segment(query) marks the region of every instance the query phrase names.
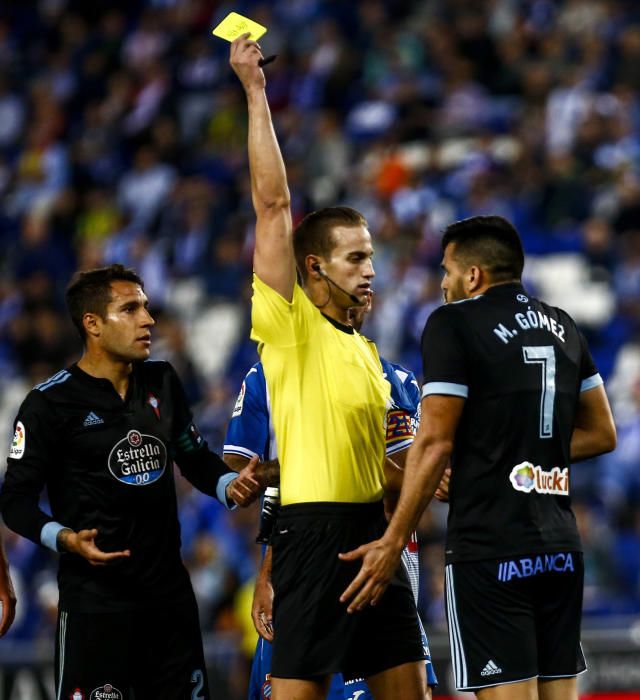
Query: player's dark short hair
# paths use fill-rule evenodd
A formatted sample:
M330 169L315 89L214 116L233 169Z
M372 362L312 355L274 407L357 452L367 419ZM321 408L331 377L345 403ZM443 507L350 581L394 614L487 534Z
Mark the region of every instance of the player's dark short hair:
M488 272L493 282L502 282L512 280L520 280L524 265L524 251L520 237L514 226L501 216L476 216L450 224L445 230L442 240L442 251L451 243L455 243L455 257L466 265L478 265Z
M85 313L94 313L105 319L107 307L111 300L111 282L120 281L132 282L144 289L144 283L135 271L120 264L113 264L108 266L75 273L66 290L66 303L73 323L84 343L86 334L83 324L83 317Z
M304 283L307 277L305 266L305 260L308 255L318 255L329 259L335 245L334 228L338 226L350 227L367 226L366 219L355 209L345 206L337 206L320 209L309 214L296 226L293 238L294 252L298 271Z

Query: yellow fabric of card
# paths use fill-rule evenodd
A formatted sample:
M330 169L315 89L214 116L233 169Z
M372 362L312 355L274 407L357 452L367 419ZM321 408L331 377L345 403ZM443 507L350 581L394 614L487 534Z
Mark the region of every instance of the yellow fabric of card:
M255 42L267 32L267 28L248 18L235 12L231 12L212 30L212 34L228 41L232 42L239 36L248 32L252 33L249 38Z

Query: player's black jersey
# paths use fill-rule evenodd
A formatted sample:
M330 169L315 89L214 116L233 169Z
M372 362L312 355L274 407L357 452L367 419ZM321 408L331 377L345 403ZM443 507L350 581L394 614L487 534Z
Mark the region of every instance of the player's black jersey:
M215 497L219 478L229 471L220 458L209 450L196 429L181 384L172 367L168 363L148 361L134 364L127 395L123 401L109 380L92 377L73 364L30 392L19 410L0 505L7 526L39 544L43 526L56 521L75 530L98 528L97 546L105 552L131 549L131 556L105 566L92 566L79 555L65 553L61 555L58 576L62 609L83 612L121 610L152 603L183 590L189 579L180 557L180 536L173 469L174 459L186 477L201 490ZM38 500L46 484L52 517L39 508Z
M570 505L569 488L570 443L579 394L602 383L583 336L567 313L530 297L520 284L507 284L491 287L484 295L438 308L429 318L422 339L424 370L423 396L443 393L467 398L456 434L450 488L450 507L446 550L447 562L496 558L516 554L582 549Z

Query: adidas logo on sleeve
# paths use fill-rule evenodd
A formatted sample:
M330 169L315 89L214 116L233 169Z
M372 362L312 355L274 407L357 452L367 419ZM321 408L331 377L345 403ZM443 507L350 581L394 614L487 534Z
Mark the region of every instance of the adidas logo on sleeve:
M499 674L503 672L503 670L497 666L493 660L489 660L482 671L480 676L487 676Z
M85 418L83 424L84 427L88 427L94 425L101 424L105 421L94 413L94 412L90 412Z

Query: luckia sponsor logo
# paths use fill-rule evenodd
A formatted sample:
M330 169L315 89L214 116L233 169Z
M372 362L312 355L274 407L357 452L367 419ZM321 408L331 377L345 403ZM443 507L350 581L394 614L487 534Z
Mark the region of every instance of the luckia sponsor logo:
M537 493L569 496L569 471L566 466L563 470L556 466L550 471L546 471L540 466L535 466L531 463L526 461L515 466L510 473L510 482L515 490L526 493L530 493L535 490Z
M132 430L113 447L108 458L109 469L113 476L120 482L132 485L146 485L152 483L161 477L164 472L167 461L167 452L164 443L157 437Z

